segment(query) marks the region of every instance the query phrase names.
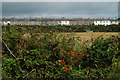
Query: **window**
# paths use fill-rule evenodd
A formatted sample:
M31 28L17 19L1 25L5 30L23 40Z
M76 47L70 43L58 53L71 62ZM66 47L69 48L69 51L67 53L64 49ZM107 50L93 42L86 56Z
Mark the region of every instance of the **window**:
M58 22L61 23L61 21Z
M64 22L67 23L67 21Z

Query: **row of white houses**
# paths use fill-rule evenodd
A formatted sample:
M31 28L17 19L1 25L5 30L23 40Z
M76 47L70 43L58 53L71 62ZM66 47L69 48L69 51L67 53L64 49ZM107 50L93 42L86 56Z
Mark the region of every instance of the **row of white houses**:
M76 18L78 19L15 19L17 20L13 19L3 19L1 22L2 25L9 25L7 24L14 25L43 25L41 26L49 25L53 26L58 25L94 25L92 24L97 25L103 25L105 26L110 25L114 25L112 24L117 25L120 23L120 21L118 20L104 19L82 19Z
M118 25L119 23L119 21L117 20L97 20L93 22L95 23L93 24L98 25L106 25L104 26L110 25L114 25L112 24Z
M114 20L96 20L92 22L94 23L92 24L97 25L105 25L103 26L112 25L118 25L120 23L118 21ZM61 25L70 25L70 21L62 21L58 23Z

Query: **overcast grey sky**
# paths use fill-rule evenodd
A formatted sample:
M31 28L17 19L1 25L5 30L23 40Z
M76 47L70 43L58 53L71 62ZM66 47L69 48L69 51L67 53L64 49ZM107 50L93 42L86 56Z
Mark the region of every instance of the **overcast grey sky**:
M118 3L118 16L120 19L120 0Z
M116 2L120 1L120 0L2 0L2 2Z
M113 18L118 17L118 2L3 2L2 5L2 16L5 17L69 17L67 18L72 17L89 18Z

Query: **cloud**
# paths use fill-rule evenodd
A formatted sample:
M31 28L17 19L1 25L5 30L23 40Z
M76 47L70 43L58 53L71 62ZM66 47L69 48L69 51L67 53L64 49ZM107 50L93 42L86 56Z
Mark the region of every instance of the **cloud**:
M120 19L120 1L118 4L118 16Z
M8 17L13 16L13 17L17 16L22 17L32 17L37 16L41 17L43 16L48 17L52 16L67 17L65 16L71 17L69 16L74 17L114 17L118 16L118 6L117 2L3 2L2 6L2 10L3 16Z
M2 0L2 2L118 2L120 0Z

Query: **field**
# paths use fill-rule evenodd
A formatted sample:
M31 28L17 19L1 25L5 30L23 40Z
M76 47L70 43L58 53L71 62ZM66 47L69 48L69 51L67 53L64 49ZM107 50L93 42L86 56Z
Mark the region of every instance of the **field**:
M108 38L112 36L120 36L120 32L90 32L92 33L84 32L72 32L64 33L66 32L62 32L57 34L60 36L61 35L66 36L64 35L69 35L73 34L75 38L76 37L80 37L80 38L82 41L91 40L91 38L95 39L99 37L100 36L104 38ZM23 36L26 37L31 35L29 33L25 33ZM37 33L43 35L45 33Z
M103 36L103 38L108 38L112 36L113 35L114 36L118 36L118 34L120 34L119 32L95 32L91 33L83 32L75 32L77 33L73 32L75 33L59 33L65 35L74 34L75 37L80 37L82 41L89 40L91 40L91 38L95 39L99 37L99 36Z
M82 41L79 41L77 39L77 44L78 42L81 44L79 45L85 44L85 40L86 41L88 41L86 44L87 46L91 46L91 39L93 39L93 40L98 38L99 37L104 37L102 38L106 39L112 36L120 36L120 33L118 32L90 32L92 33L84 32L72 32L68 33L59 33L59 35L64 35L62 36L69 35L73 34L74 37L80 37L78 38Z
M82 43L88 40L88 45L91 45L91 39L95 39L99 37L103 37L104 39L108 38L112 36L120 36L120 32L90 32L92 33L84 32L66 32L68 33L64 32L61 32L57 34L58 36L62 35L63 36L67 36L68 39L68 35L70 39L71 36L75 36L73 37L78 38L82 41L79 42ZM29 34L24 34L24 37L29 36L31 35ZM41 36L45 35L42 33L38 33L42 35Z

